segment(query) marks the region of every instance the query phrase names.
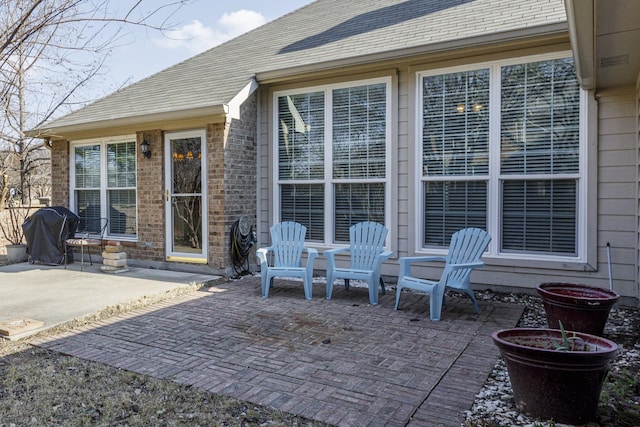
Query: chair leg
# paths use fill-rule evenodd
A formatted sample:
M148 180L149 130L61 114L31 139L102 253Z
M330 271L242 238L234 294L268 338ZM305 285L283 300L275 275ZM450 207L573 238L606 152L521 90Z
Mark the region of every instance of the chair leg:
M368 283L369 294L370 304L373 305L377 305L378 303L378 283L375 283L375 285L371 283L369 285Z
M401 294L402 287L398 285L397 284L396 293L396 301L395 305L394 310L398 310Z
M303 280L303 286L306 300L311 300L312 298L312 278L306 276Z
M466 292L467 294L470 298L473 304L475 310L478 315L479 313L479 307L476 299L473 293L473 291L468 291L470 292Z
M326 290L326 299L329 300L332 298L333 284L333 280L334 280L331 273L328 273L327 275Z
M261 271L261 288L262 298L268 298L268 294L269 288L268 289L269 281L268 276L266 271Z
M344 279L345 286L345 290L348 291L349 289L350 283L350 279Z
M435 321L439 321L441 317L441 312L444 300L444 289L439 286L435 286L433 290L430 293L430 320Z
M386 294L384 281L382 277L381 276L379 280L383 296L384 295Z

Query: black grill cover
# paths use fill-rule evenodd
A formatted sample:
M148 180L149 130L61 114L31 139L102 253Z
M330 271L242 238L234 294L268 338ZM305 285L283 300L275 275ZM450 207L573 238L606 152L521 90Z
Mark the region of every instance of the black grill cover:
M78 226L79 217L65 207L54 206L40 209L26 219L22 226L27 242L29 257L31 263L39 262L44 264L59 265L64 263L64 253L65 247L64 243L66 239L73 236ZM73 262L73 253L70 247L68 253L68 263Z

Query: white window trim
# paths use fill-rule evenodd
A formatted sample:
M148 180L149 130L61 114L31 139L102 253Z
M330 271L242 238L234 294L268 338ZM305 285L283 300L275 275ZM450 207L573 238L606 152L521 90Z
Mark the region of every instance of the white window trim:
M357 80L333 84L311 86L288 90L273 92L272 103L272 127L273 131L272 140L272 181L274 185L272 191L272 204L271 208L275 223L279 222L281 217L280 208L281 195L279 187L283 184L323 184L325 188L325 212L330 211L335 213L334 202L334 184L339 183L353 183L384 182L385 192L385 226L391 231L391 212L392 156L392 137L394 127L392 123L393 112L392 91L392 76ZM384 180L372 179L334 179L332 175L333 152L332 147L332 111L333 103L332 90L375 84L384 83L386 87L386 115L385 176ZM325 92L325 107L324 111L325 119L324 129L325 141L325 157L324 166L325 178L321 180L280 180L279 175L278 150L279 146L278 99L283 96L304 94L313 92ZM308 241L309 246L318 248L347 246L347 244L335 243L333 238L334 234L334 222L333 215L325 215L324 238L323 242L313 241ZM385 246L390 247L391 237L392 232L389 232Z
M130 135L123 135L111 137L86 139L70 141L69 148L69 206L72 211L75 207L76 203L75 196L75 148L80 146L99 145L101 146L100 168L101 172L100 177L101 183L100 190L100 206L106 209L107 203L107 191L109 187L107 185L107 169L106 146L109 144L113 144L129 142L137 143L136 134ZM137 193L138 189L136 183L136 229L135 236L122 236L124 235L112 236L108 234L109 228L105 231L105 237L112 237L120 241L130 241L134 242L138 240L138 222L139 216L137 198ZM106 212L101 212L102 215L106 217ZM137 173L137 156L136 158L136 175Z
M579 264L578 268L588 262L588 216L595 214L589 212L587 191L588 179L589 155L587 142L589 109L590 105L587 92L580 88L579 160L579 172L570 176L578 179L576 241L577 256L563 256L534 253L506 253L498 251L501 238L501 218L503 213L499 211L500 195L500 116L501 94L495 87L500 87L501 79L500 70L503 66L571 57L571 51L564 51L540 55L526 56L491 62L482 62L453 67L416 71L415 76L416 93L415 106L415 116L414 173L417 178L413 190L414 197L416 201L413 226L415 230L414 253L419 254L435 254L442 255L447 253L448 248L436 249L423 247L423 217L424 195L422 189L423 180L422 171L422 112L423 86L421 80L425 77L488 68L490 69L490 82L489 171L489 176L467 177L459 177L466 180L471 179L489 180L487 200L487 231L493 236L484 258L500 264L500 260L518 260L525 265L535 265L541 262ZM448 181L454 180L458 177L442 177ZM557 175L559 180L564 175Z

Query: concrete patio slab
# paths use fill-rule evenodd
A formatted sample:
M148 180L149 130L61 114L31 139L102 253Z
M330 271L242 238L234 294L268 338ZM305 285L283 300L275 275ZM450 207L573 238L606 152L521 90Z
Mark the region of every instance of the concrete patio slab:
M129 272L116 275L100 272L101 264L87 265L82 272L78 263L71 264L67 267L30 264L25 262L0 267L0 322L27 319L43 322L43 325L10 335L8 339L20 339L68 321L92 314L111 306L161 294L182 287L186 288L193 284L212 282L221 277L141 268L129 268Z

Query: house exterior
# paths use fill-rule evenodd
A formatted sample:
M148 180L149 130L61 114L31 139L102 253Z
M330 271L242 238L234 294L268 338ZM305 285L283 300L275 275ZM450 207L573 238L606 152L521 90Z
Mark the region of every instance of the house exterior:
M598 1L526 0L320 0L99 100L38 130L38 136L48 139L52 154L53 204L109 218L108 237L125 245L131 265L232 274L230 248L233 223L245 215L257 228L257 246L269 245L269 226L281 220L296 220L308 227L307 243L321 252L348 243L348 226L365 219L384 223L389 229L387 245L395 254L383 267L383 276L397 277L399 256L446 253L450 234L469 225L486 229L493 237L484 259L486 266L473 274L477 288L532 290L539 283L559 280L609 287L609 265L615 290L629 303L637 304L639 295L638 54L630 40L613 55L607 71L601 70L607 45L598 43L598 18L625 34L639 29L635 0ZM439 277L441 266L432 264L418 272L426 277ZM606 74L625 67L625 80ZM322 255L315 262L319 273L326 267Z

